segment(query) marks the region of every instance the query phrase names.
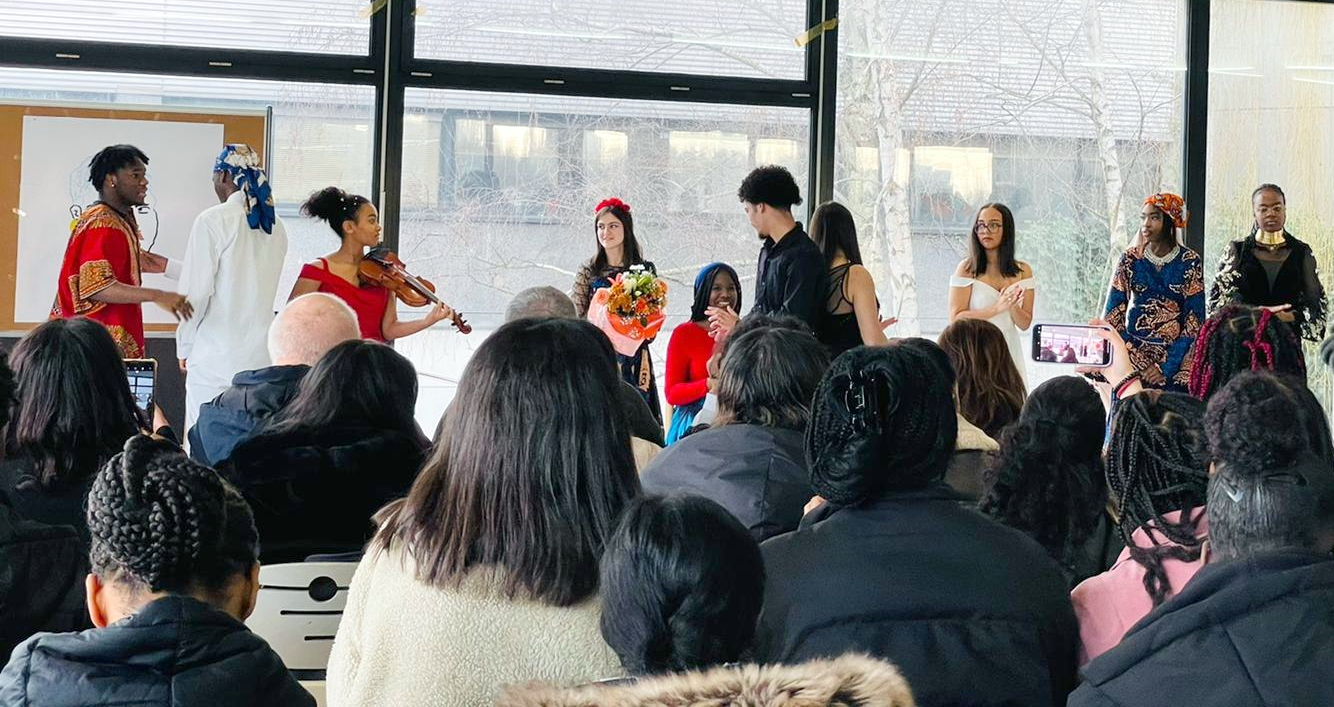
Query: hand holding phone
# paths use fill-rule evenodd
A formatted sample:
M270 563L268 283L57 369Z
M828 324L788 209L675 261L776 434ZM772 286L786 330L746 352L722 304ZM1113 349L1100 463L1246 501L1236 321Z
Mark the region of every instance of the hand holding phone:
M148 420L152 420L155 396L155 390L157 363L155 359L126 359L124 362L129 386L138 406Z
M1035 362L1073 365L1094 368L1104 368L1112 363L1112 346L1103 336L1099 326L1066 324L1036 324L1033 328L1031 357Z

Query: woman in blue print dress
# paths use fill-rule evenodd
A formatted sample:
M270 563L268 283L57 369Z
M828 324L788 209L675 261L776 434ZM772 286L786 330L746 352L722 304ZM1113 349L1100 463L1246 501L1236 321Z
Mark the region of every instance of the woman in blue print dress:
M1141 211L1141 226L1137 243L1124 253L1114 271L1106 303L1104 319L1125 339L1132 360L1146 386L1184 392L1189 386L1194 341L1205 319L1205 294L1201 256L1178 242L1178 230L1185 227L1187 219L1184 200L1176 194L1160 193L1147 198Z

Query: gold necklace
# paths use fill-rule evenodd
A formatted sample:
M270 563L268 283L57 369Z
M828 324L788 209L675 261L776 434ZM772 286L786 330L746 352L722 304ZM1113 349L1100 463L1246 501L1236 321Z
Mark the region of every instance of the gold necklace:
M1255 238L1256 244L1264 250L1272 252L1286 245L1286 239L1283 231L1275 232L1257 231Z

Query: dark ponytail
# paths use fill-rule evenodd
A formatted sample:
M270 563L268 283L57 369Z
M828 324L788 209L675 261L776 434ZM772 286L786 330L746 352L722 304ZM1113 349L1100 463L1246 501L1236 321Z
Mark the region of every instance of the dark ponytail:
M91 537L91 570L105 581L128 582L154 592L189 593L196 590L213 591L223 589L232 577L245 574L258 561L258 536L250 508L237 491L212 470L189 459L177 446L163 440L137 434L100 471L87 497L87 521Z
M365 197L349 193L335 186L330 186L311 194L301 207L301 214L326 221L339 238L343 238L342 224L347 221L355 221L360 207L371 202Z
M1117 411L1108 450L1107 478L1113 503L1120 513L1120 531L1132 559L1145 568L1144 586L1155 607L1161 604L1175 588L1171 586L1163 566L1165 558L1191 563L1201 556L1202 541L1197 535L1202 514L1191 516L1192 509L1205 505L1209 465L1203 429L1204 403L1185 394L1145 391L1122 402ZM1133 532L1141 527L1149 531L1150 547L1138 547L1132 540ZM1174 512L1180 513L1177 523L1169 522L1165 516ZM1160 544L1154 535L1163 536L1169 544Z

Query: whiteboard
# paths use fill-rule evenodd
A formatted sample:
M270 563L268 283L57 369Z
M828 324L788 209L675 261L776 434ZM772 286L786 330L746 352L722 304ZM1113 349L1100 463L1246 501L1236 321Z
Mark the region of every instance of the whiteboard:
M224 125L216 123L179 122L42 116L24 116L23 123L14 322L35 323L47 320L54 301L59 273L75 214L97 200L97 193L88 181L89 159L107 145L123 143L137 146L149 157L147 206L137 215L146 250L157 235L152 251L174 259L183 257L194 218L202 211L218 203L211 181L212 166L224 143ZM143 308L147 323L174 323L172 315L148 303ZM144 286L175 291L177 285L159 274L144 275Z

